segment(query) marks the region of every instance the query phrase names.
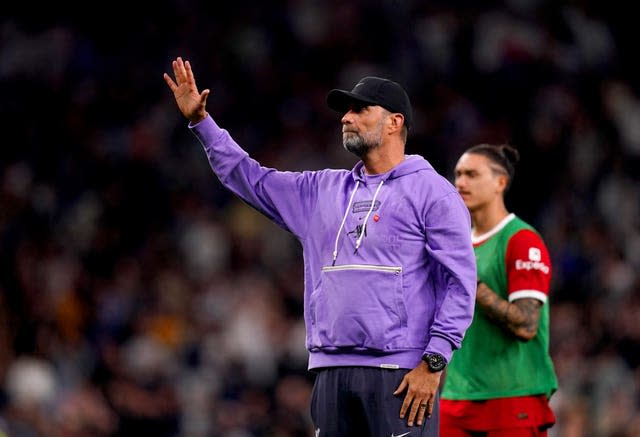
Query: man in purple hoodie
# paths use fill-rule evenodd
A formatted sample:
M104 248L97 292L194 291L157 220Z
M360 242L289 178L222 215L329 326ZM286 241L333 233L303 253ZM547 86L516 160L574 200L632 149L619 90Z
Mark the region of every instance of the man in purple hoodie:
M317 373L310 407L316 436L438 436L438 388L442 371L460 344L473 315L476 286L476 265L470 237L470 215L456 189L421 156L405 154L405 142L413 117L409 98L399 83L376 77L364 77L351 91L333 90L327 95L328 106L342 113L343 146L361 159L351 171L326 169L321 171L283 172L259 165L205 112L209 90L198 91L190 64L178 57L172 64L175 80L165 73L164 77L191 129L204 148L211 167L223 185L281 227L295 235L302 244L304 257L304 316L310 369Z

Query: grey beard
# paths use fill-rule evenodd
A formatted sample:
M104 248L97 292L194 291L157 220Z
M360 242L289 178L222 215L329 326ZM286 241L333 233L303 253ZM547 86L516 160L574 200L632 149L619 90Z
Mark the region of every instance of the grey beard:
M379 142L375 143L369 142L359 135L352 135L348 137L343 139L343 145L346 150L354 154L360 158L364 156L370 151L378 147L380 144Z

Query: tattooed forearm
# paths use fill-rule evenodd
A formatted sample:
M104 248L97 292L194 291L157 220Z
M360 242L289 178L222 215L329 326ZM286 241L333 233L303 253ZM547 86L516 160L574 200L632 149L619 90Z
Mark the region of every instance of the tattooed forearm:
M501 326L505 328L520 339L529 340L535 337L539 322L541 302L535 299L526 298L517 300L511 303L500 297L487 286L483 283L479 283L476 296L476 303L484 310L488 317Z

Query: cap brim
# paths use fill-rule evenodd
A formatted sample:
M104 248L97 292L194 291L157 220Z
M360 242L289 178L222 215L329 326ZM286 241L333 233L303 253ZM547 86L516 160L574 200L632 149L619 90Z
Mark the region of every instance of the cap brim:
M327 105L332 109L339 112L347 112L351 104L355 102L362 103L369 105L376 104L376 103L361 96L344 90L334 89L328 93L327 98Z

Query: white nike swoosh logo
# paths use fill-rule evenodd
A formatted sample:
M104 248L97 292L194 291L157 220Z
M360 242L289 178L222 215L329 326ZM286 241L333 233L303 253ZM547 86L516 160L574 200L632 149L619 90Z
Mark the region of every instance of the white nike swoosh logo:
M392 437L402 437L407 435L411 433L409 432L407 432L396 436L393 432L391 436Z

